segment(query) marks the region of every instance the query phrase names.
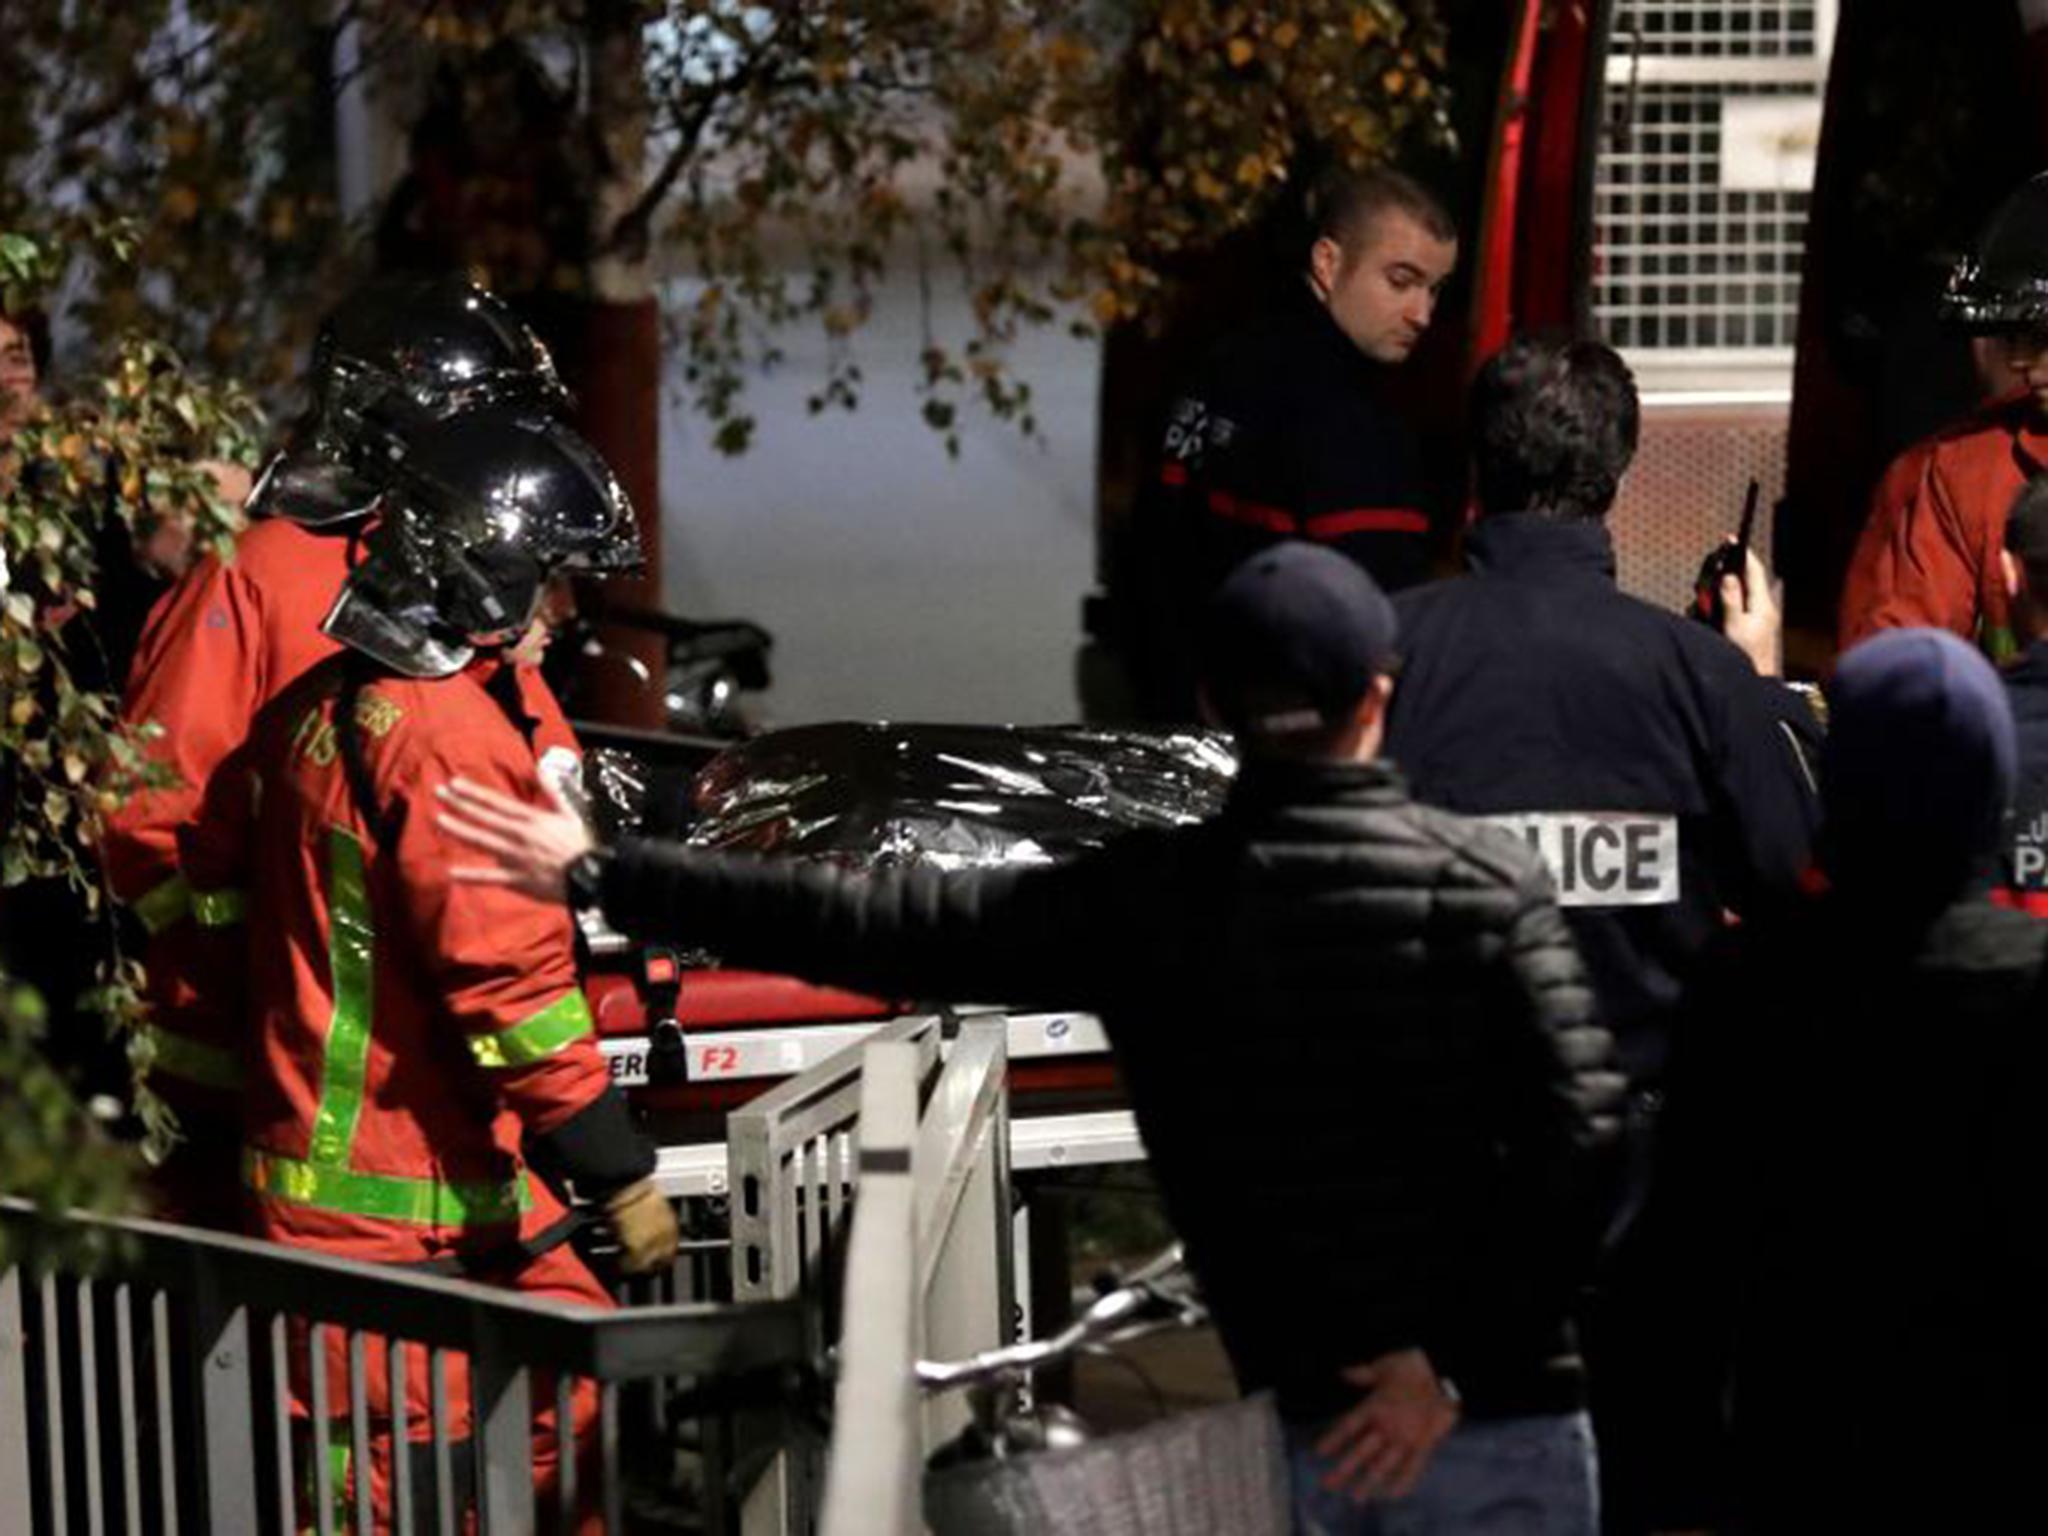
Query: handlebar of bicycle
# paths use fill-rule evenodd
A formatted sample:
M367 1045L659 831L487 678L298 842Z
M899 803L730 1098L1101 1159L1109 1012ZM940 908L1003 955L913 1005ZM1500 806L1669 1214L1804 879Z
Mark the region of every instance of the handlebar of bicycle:
M1026 1341L950 1362L918 1361L915 1367L918 1383L929 1394L1022 1379L1078 1354L1125 1343L1164 1330L1198 1326L1207 1320L1207 1310L1189 1288L1182 1247L1176 1243L1098 1297L1077 1320L1050 1339Z

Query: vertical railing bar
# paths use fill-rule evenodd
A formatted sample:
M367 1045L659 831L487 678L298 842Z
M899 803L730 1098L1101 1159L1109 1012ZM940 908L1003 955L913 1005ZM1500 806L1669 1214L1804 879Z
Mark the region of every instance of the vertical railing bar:
M256 1536L258 1514L254 1468L249 1453L254 1437L249 1305L228 1293L209 1250L194 1249L193 1289L184 1297L189 1313L182 1354L190 1361L194 1446L199 1500L208 1536Z
M26 1375L27 1332L23 1313L21 1271L16 1264L0 1268L0 1536L34 1536L33 1521L30 1417Z
M42 1325L47 1341L44 1351L44 1365L50 1517L52 1530L61 1533L69 1531L66 1490L69 1481L66 1474L63 1416L63 1353L60 1337L60 1316L54 1272L45 1272L39 1283Z
M72 1297L77 1320L80 1368L79 1405L84 1465L84 1476L81 1490L85 1504L88 1536L104 1536L104 1491L99 1422L97 1329L94 1315L95 1285L89 1276L80 1276L75 1283Z
M820 1151L821 1137L814 1136L806 1139L801 1148L801 1174L803 1185L798 1211L800 1226L799 1240L811 1255L810 1272L816 1284L825 1271L824 1237L825 1225L819 1195L822 1175Z
M279 1311L270 1317L270 1414L274 1453L276 1458L280 1523L277 1528L281 1534L300 1530L295 1514L297 1482L293 1472L291 1401L289 1374L290 1327L287 1315Z
M412 1536L414 1529L414 1507L412 1478L413 1448L411 1439L406 1354L409 1347L403 1339L393 1334L387 1340L387 1373L390 1426L390 1483L395 1536Z
M438 1536L456 1536L454 1475L448 1432L448 1399L446 1379L446 1351L438 1346L430 1349L428 1359L432 1450L435 1494L435 1517Z
M117 1283L113 1295L116 1360L117 1410L123 1496L124 1529L131 1536L141 1536L141 1458L137 1420L138 1399L136 1388L136 1345L133 1321L133 1285L125 1280Z
M358 1536L373 1536L372 1461L367 1360L367 1336L358 1328L347 1332L349 1376L349 1431L355 1527Z
M559 1530L566 1536L574 1531L577 1490L577 1448L573 1412L576 1379L566 1372L558 1372L555 1386L555 1433L558 1467L558 1496ZM655 1395L658 1400L661 1395L657 1389Z
M175 1441L174 1399L171 1370L170 1313L168 1293L159 1287L151 1296L153 1391L156 1401L157 1452L160 1487L162 1528L166 1536L176 1536L179 1529Z
M315 1322L309 1326L309 1384L315 1529L319 1536L333 1536L333 1497L331 1457L331 1435L325 1325Z
M470 1364L472 1438L481 1536L500 1536L531 1531L535 1517L531 1372L518 1358L501 1328L486 1324L478 1327Z
M620 1536L623 1526L623 1503L619 1471L619 1438L618 1385L607 1381L600 1384L599 1425L604 1526L607 1536Z

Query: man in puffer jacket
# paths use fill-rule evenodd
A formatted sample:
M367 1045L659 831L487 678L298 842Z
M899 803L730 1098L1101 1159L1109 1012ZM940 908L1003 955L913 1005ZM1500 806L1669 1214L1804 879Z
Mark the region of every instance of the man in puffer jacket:
M1295 1448L1297 1510L1311 1530L1379 1530L1380 1498L1412 1508L1430 1529L1478 1529L1490 1510L1542 1511L1541 1532L1590 1533L1595 1525L1592 1453L1568 1308L1593 1243L1584 1160L1614 1136L1622 1086L1580 962L1536 858L1510 836L1414 803L1394 766L1376 758L1394 666L1395 615L1369 576L1338 552L1290 542L1254 556L1226 582L1208 611L1205 669L1210 702L1238 734L1246 762L1226 809L1210 824L1130 837L1064 866L941 873L926 869L860 874L796 861L706 854L638 840L601 854L563 820L458 780L445 793L444 826L503 861L456 877L511 884L543 900L597 903L622 930L682 934L730 960L896 995L1094 1008L1111 1035L1158 1180L1244 1387L1275 1390Z

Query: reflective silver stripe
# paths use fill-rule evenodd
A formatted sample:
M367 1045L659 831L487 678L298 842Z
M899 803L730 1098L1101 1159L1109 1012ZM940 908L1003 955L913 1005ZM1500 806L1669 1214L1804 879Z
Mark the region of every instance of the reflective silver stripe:
M1541 858L1557 887L1559 906L1580 908L1671 905L1680 901L1678 820L1675 816L1648 813L1575 811L1502 814L1481 818L1519 837Z

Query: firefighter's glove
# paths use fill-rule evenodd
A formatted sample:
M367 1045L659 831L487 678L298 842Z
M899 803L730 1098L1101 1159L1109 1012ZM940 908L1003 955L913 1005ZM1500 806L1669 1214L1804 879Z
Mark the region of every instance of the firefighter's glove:
M642 1179L613 1194L604 1204L605 1211L624 1252L620 1266L625 1273L636 1275L653 1271L672 1260L679 1245L679 1228L674 1208L649 1179Z

